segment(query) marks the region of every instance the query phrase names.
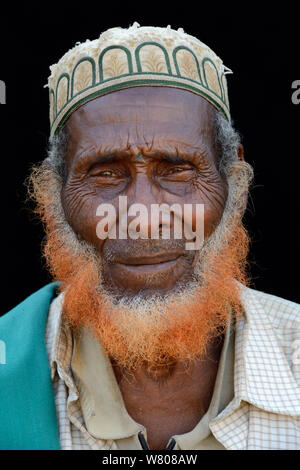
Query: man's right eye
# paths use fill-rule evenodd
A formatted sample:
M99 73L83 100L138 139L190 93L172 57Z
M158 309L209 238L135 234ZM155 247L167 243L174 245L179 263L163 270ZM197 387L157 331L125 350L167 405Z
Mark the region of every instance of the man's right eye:
M106 169L106 170L95 167L89 171L89 175L91 176L100 177L107 177L107 178L111 177L116 177L118 176L118 172L114 170L110 169Z
M101 171L97 174L100 176L106 176L111 177L116 175L116 173L110 170L103 170L105 171Z

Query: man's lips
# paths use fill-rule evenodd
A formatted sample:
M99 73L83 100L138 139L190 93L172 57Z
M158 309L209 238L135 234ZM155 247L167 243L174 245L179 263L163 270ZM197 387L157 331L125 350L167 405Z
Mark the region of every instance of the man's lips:
M186 253L184 249L175 248L163 251L163 249L150 251L151 247L147 247L147 250L136 249L126 250L122 252L114 253L108 258L109 262L104 265L104 277L107 283L110 285L122 288L122 292L125 290L129 292L159 292L171 289L191 266L193 261L193 256L191 252Z
M142 272L147 273L169 269L174 267L181 256L180 254L176 253L170 254L169 252L164 254L158 255L133 257L120 260L116 263L120 268L133 273L133 272L140 273Z
M131 264L132 265L126 264L120 264L120 266L124 269L129 271L138 273L139 272L145 272L143 273L149 272L147 273L158 271L166 270L166 269L174 267L178 260L178 258L176 259L171 261L156 263L152 263L135 265Z
M149 255L130 257L120 257L115 261L119 264L123 264L131 266L148 265L165 263L166 262L174 261L180 257L182 253L163 253L165 254Z

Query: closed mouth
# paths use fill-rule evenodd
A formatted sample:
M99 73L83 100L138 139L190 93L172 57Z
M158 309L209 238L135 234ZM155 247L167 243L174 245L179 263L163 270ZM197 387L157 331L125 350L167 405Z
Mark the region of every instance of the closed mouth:
M170 262L175 261L182 255L178 253L165 253L163 254L159 254L157 255L132 257L128 258L122 257L115 261L119 264L123 264L127 266L136 266L147 265L164 264Z
M173 267L177 262L180 257L179 256L176 258L171 260L165 261L155 261L155 262L149 258L146 263L141 260L140 261L134 264L120 263L117 263L124 268L130 271L139 272L152 272L161 270Z
M115 260L116 263L121 264L125 264L129 266L139 266L143 264L161 264L170 261L174 261L180 257L183 253L173 252L167 253L159 253L155 255L151 254L147 255L129 256L119 255Z

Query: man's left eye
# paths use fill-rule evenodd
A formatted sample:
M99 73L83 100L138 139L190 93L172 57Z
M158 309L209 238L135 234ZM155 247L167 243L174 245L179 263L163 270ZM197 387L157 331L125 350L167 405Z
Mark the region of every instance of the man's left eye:
M169 172L173 173L176 172L180 172L184 170L186 168L176 167L170 170L172 171Z
M181 173L185 171L191 170L191 168L189 167L172 167L174 168L170 168L167 172L167 174L172 174Z

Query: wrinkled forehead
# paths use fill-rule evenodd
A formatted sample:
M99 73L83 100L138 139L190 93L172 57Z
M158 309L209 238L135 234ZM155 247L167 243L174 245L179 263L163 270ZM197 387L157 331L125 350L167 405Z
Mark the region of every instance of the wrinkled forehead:
M208 141L212 140L215 110L211 104L202 97L191 92L180 89L164 87L150 87L144 86L121 90L99 97L86 103L72 113L67 122L67 126L71 142L75 147L88 141L95 143L99 140L104 141L111 139L124 140L124 138L137 140L141 139L168 138L195 140L200 136Z

